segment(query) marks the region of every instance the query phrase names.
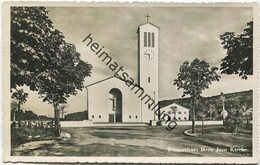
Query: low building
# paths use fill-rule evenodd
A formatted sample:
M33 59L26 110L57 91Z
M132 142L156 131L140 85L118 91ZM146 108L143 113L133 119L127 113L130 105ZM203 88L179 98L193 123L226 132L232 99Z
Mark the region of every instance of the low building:
M165 111L165 113L167 113L171 118L171 120L174 120L185 121L189 120L189 109L178 104L174 103L171 104L161 108L160 109L161 112Z

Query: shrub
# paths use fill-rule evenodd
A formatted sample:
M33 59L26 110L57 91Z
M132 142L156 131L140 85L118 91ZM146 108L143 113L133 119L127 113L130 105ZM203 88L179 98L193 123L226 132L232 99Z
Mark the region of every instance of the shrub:
M11 145L13 146L17 146L19 145L27 142L27 139L31 132L30 133L30 129L22 127L21 128L17 128L13 127L12 129L11 127Z
M36 140L35 137L38 136L37 140L43 140L47 138L54 137L55 137L55 132L53 128L45 128L40 125L38 126L33 126L30 124L27 126L20 127L16 128L17 127L13 126L15 124L12 124L11 131L11 146L13 147L18 146L29 141ZM29 138L30 135L33 138Z

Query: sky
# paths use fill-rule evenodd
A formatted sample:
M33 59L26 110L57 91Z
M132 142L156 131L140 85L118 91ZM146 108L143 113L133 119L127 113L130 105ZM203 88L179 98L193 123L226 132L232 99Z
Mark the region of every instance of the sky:
M204 60L212 66L220 68L221 60L225 57L226 53L221 44L219 36L225 32L234 32L239 35L246 26L246 23L252 20L253 14L252 8L232 7L222 8L224 7L48 7L49 16L53 23L54 27L63 33L67 42L75 44L77 51L81 54L81 58L93 66L92 75L86 78L84 84L87 85L114 75L109 68L99 59L93 53L82 40L91 33L92 40L103 46L105 51L136 80L137 76L137 30L138 26L146 22L145 14L151 15L149 21L160 28L159 33L159 100L178 98L182 96L182 90L177 90L177 87L173 85L173 81L177 78L179 68L186 60L190 62L197 58ZM228 93L253 89L253 78L249 76L248 80L243 80L237 75L223 75L218 71L221 77L220 81L212 83L209 89L203 91L202 96L208 96L217 95L221 92ZM25 86L26 90L29 94L28 100L23 106L24 109L31 110L38 114L42 115L53 116L53 109L51 105L47 103L43 103L36 92L29 91ZM78 95L69 97L66 111L69 113L86 110L87 106L86 101L86 90L78 91Z

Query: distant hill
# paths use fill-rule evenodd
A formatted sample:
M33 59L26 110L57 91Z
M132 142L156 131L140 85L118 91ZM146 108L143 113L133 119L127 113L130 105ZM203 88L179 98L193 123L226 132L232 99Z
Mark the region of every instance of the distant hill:
M88 120L88 112L87 110L85 111L78 112L67 114L66 114L63 120L66 121L79 121Z
M54 119L52 117L48 117L44 115L38 115L31 110L22 110L21 113L21 120L35 120L46 121ZM11 121L13 121L15 116L15 120L19 120L18 119L18 111L13 112L12 110L11 113Z
M253 100L253 90L249 90L247 91L243 91L239 92L229 93L224 94L225 98L226 103L227 102L230 100L234 100L234 99L243 101L244 100ZM190 98L176 98L178 99L164 100L160 101L159 104L159 105L161 108L171 104L174 103L176 103L185 107L191 109ZM84 111L67 114L65 116L63 120L68 121L77 121L88 120L88 111L86 110ZM222 107L222 102L220 98L221 94L217 95L203 98L210 104L213 104L217 109L221 109Z
M246 99L249 100L253 100L253 90L247 90L249 91L245 91L230 93L224 94L226 102L227 101L235 99L240 100L242 101ZM160 101L159 104L159 105L161 108L171 104L174 103L176 103L188 108L191 108L190 99L191 98L176 98L178 99L164 100ZM209 97L205 97L204 99L205 99L211 104L213 104L217 107L221 107L221 102L220 95L221 94Z
M55 118L44 116L46 115L39 115L38 118L38 120L46 121L47 120L53 120Z

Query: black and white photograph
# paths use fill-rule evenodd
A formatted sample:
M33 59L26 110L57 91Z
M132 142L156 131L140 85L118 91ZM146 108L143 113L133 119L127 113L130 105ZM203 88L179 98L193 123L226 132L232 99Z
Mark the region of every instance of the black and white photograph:
M119 162L179 163L201 162L216 163L257 163L257 157L257 78L257 40L255 30L257 26L257 3L197 4L165 3L84 3L80 5L75 2L65 3L47 3L42 2L31 5L25 3L13 2L4 4L3 13L4 32L3 39L3 132L4 161L19 162Z

